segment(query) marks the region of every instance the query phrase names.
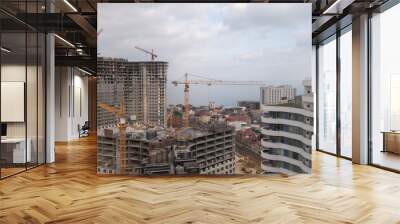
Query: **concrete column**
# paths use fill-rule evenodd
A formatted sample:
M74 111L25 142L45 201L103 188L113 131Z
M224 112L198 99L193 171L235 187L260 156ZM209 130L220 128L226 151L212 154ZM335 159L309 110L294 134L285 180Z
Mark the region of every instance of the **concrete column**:
M51 163L55 162L55 147L54 143L55 127L55 41L53 32L46 35L46 163ZM46 1L46 12L54 12L54 6L51 1Z
M46 121L46 163L51 163L55 161L55 147L54 143L55 125L55 43L53 34L47 34L46 39L46 61L47 65L46 70L46 116L47 114Z
M353 96L352 103L352 162L359 164L367 164L368 160L368 15L365 14L353 19L352 30L352 92Z
M94 132L95 131L97 131L97 82L96 77L90 77L88 80L88 107L89 117L88 119L90 123L90 130Z

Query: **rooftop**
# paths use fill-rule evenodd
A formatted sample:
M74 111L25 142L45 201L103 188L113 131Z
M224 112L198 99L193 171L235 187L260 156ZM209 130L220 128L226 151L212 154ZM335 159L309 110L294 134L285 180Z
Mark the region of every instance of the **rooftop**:
M277 106L288 107L299 108L303 108L302 100L302 96L296 96L294 100L291 100L287 103L285 103L273 105L271 106Z
M167 64L169 63L165 61L129 61L128 59L120 58L104 57L98 57L97 61L99 62L100 61L114 61L119 62L136 63L156 63L154 64L158 63Z
M192 139L208 135L210 132L202 130L196 129L190 127L188 128L184 128L177 131L176 133L178 140L179 138L186 139Z

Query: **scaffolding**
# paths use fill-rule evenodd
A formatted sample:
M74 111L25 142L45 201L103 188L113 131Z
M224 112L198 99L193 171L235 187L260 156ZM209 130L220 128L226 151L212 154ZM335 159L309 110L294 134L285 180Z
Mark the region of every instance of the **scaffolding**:
M148 125L161 126L166 126L166 87L168 63L159 61L141 62L129 62L128 60L116 58L98 58L97 94L97 104L104 103L116 107L120 107L119 103L120 97L124 97L125 103L126 119ZM112 127L116 125L116 120L113 114L101 108L98 108L98 128Z

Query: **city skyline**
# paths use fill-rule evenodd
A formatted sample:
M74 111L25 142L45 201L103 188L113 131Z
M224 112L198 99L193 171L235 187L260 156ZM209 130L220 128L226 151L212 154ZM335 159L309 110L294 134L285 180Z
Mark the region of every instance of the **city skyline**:
M178 104L183 103L183 86L174 87L170 82L184 76L186 72L211 78L230 81L237 80L246 80L263 81L270 85L289 84L296 88L301 90L301 80L311 75L310 67L311 63L311 46L308 35L310 17L306 12L310 5L297 5L271 4L254 7L254 4L137 4L131 5L111 4L99 4L99 29L105 29L99 38L99 51L101 56L110 57L121 57L133 61L144 61L149 60L149 56L133 47L138 46L149 50L153 49L158 56L157 60L169 62L167 104ZM190 103L194 105L207 105L210 100L220 105L233 106L240 100L259 100L259 87L253 86L198 86L192 85L190 91ZM285 18L278 16L283 12L296 14L296 21L290 18ZM132 20L120 20L128 15L136 15Z

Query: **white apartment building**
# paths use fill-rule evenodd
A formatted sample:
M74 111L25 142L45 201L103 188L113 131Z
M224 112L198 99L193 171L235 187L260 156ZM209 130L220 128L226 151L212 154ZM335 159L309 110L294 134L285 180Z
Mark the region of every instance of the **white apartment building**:
M293 87L289 85L283 85L279 86L273 86L261 87L260 89L261 97L260 95L261 103L261 104L266 105L274 105L279 104L286 103L290 100L294 100L296 93L296 89Z

